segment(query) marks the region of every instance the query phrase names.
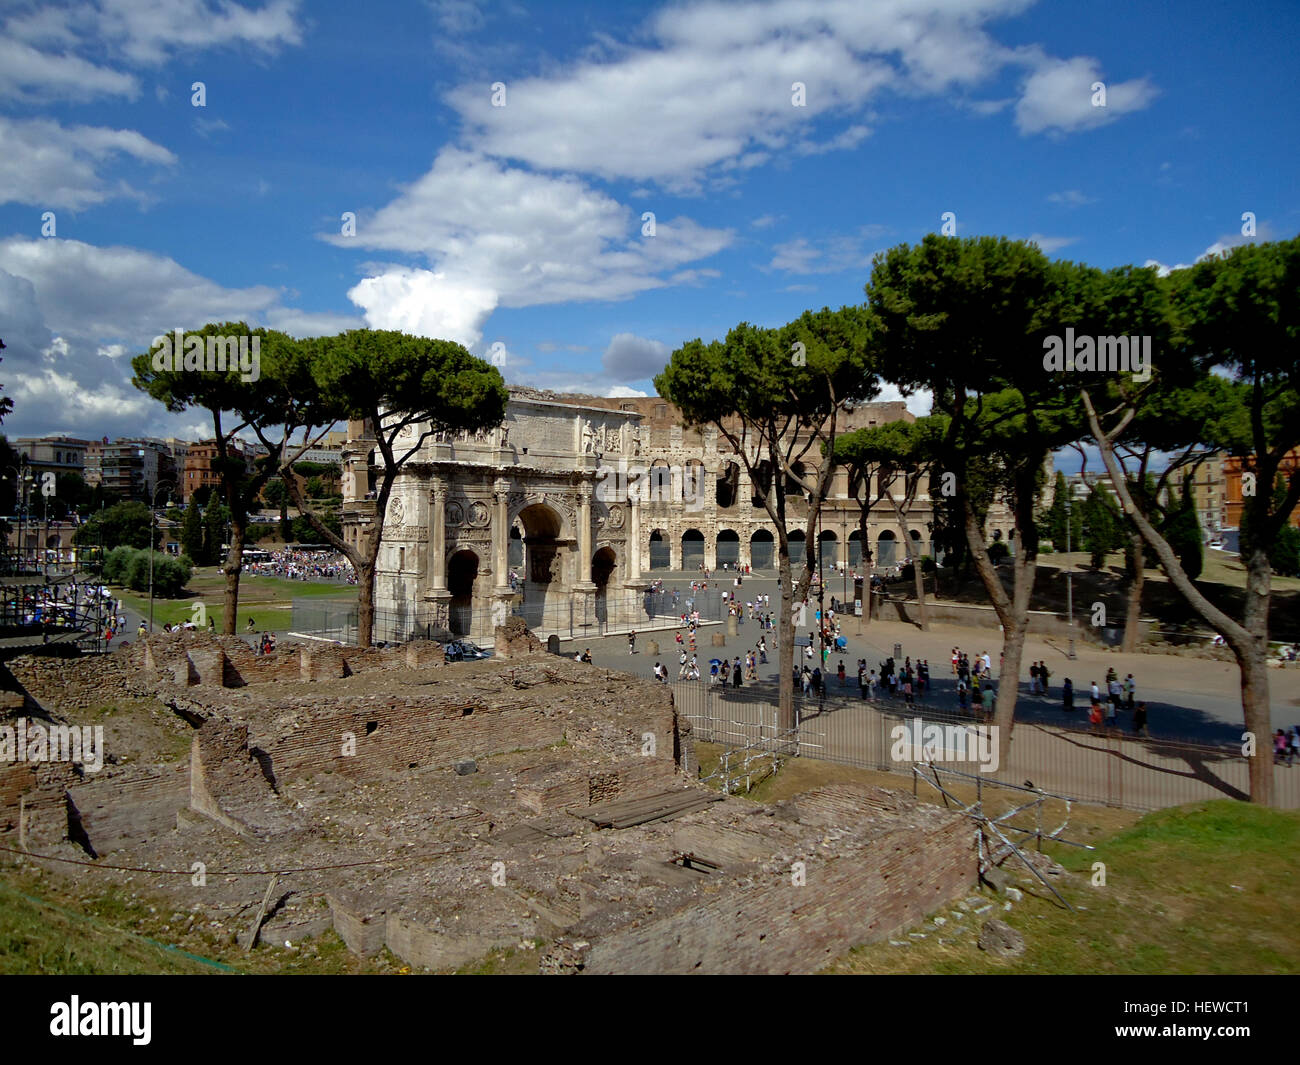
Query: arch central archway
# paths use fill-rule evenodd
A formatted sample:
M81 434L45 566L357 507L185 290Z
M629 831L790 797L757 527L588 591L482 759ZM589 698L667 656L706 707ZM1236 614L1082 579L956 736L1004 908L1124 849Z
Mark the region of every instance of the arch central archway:
M524 576L522 614L530 629L539 630L546 624L548 610L553 612L562 600L567 601L568 582L566 572L565 545L561 542L562 518L545 503L533 503L523 508L516 517L522 530Z
M750 544L750 565L756 570L769 570L775 567L775 544L772 532L766 529L759 529L752 534Z

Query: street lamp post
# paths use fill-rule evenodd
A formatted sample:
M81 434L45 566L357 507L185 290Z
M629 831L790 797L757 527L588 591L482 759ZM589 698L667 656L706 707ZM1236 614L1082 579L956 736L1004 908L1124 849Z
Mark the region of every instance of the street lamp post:
M23 573L24 541L24 526L29 496L29 489L35 478L29 466L28 457L24 454L19 454L19 465L4 467L15 474L15 504L18 508L18 537L16 547L17 573Z
M1067 489L1067 496L1065 502L1065 507L1067 519L1067 602L1069 621L1069 648L1068 657L1071 661L1076 659L1074 628L1074 621L1072 591L1072 580L1073 562L1071 553L1072 513L1072 499Z
M150 514L150 535L149 544L150 550L149 573L149 610L148 629L149 633L153 634L154 594L154 545L155 513L159 491L170 491L173 486L170 482L162 482L156 486L151 499Z

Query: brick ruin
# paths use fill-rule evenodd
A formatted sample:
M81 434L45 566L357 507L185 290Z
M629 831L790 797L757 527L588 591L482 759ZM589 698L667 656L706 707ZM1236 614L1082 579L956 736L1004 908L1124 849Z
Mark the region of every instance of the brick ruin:
M527 632L508 634L513 658L447 665L436 643L363 651L329 645L288 645L261 657L238 639L187 632L148 637L99 660L15 659L9 667L24 690L25 714L78 724L114 700L153 700L192 729L189 756L160 764L108 763L98 775L60 764L0 765L0 842L42 854L174 873L122 873L44 862L43 867L99 888L110 881L169 901L229 935L245 931L267 886L266 870L281 870L262 939L297 942L332 928L359 955L386 948L410 965L442 970L473 963L495 948L543 940L539 966L545 972L813 972L854 945L888 937L967 892L976 879L975 828L964 818L889 790L832 785L771 806L720 795L693 780L698 765L690 730L663 685L545 654ZM197 862L207 871L203 887L186 874Z

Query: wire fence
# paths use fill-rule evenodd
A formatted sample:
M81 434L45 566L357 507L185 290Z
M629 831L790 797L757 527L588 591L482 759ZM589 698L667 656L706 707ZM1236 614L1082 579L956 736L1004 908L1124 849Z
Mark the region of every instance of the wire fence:
M1144 811L1217 798L1249 799L1249 761L1239 746L1186 742L1126 735L1115 729L1091 732L1026 721L1015 726L1006 764L1000 762L996 737L971 716L920 705L860 703L837 699L796 698L796 742L780 728L777 704L768 692L722 688L698 681L672 684L678 710L690 723L697 741L753 750L767 743L774 754L809 757L864 769L911 774L914 765L933 762L982 774L986 779L1026 786L1079 800ZM1273 763L1274 806L1300 810L1300 761Z
M633 631L641 632L677 628L684 626L683 616L696 612L701 623L723 621L729 608L718 589L688 595L660 589L652 592L582 598L552 596L539 600L514 602L508 609L508 615L521 617L532 632L542 640L553 634L563 639L587 639ZM445 622L415 610L375 610L372 640L398 644L417 638L440 640L459 637L490 644L501 617L491 606L474 607L453 603L448 609ZM357 643L359 607L356 603L297 597L292 602L292 631L297 634L349 644Z

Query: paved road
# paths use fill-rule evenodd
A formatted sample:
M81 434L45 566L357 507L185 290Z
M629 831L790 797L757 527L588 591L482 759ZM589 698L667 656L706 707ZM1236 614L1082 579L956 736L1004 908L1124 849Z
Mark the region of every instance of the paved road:
M1148 702L1150 733L1163 738L1221 742L1239 742L1242 726L1239 675L1235 663L1173 655L1125 654L1078 643L1076 661L1068 660L1064 646L1033 636L1026 641L1016 719L1051 724L1083 723L1084 710L1068 715L1060 708L1060 685L1068 675L1074 682L1078 707L1093 680L1104 687L1106 669L1113 666L1122 678L1131 672L1137 683L1137 698ZM1000 631L936 623L926 633L909 624L846 618L840 624L849 644L843 654L831 657L832 672L842 656L849 674L848 698L855 696L856 660L864 656L874 669L901 643L904 656L929 660L935 690L926 703L949 710L958 709L950 663L950 649L957 645L973 657L987 650L993 660L995 681L999 681ZM628 656L625 636L561 643L568 654L590 646L595 664L651 677L656 659L669 668L671 679L677 676L678 654L672 631L638 638L638 654ZM1273 728L1300 725L1300 667L1270 670ZM726 630L721 625L701 629L697 653L702 664L725 651L729 660L755 646L761 630L756 622L743 622L736 637L727 637L726 648L712 648L710 634ZM1051 697L1029 695L1028 665L1035 660L1045 660L1051 673ZM739 590L742 601L756 594L770 594L775 609L780 604L776 580L765 577L746 578ZM760 688L775 694L777 678L774 640L769 638L769 664L760 668ZM688 593L690 578L665 576L665 586ZM842 594L838 577L827 581L827 601ZM657 638L662 652L656 657L646 653L648 638ZM1128 715L1121 714L1120 727L1129 727ZM832 676L831 695L838 694L838 684Z

